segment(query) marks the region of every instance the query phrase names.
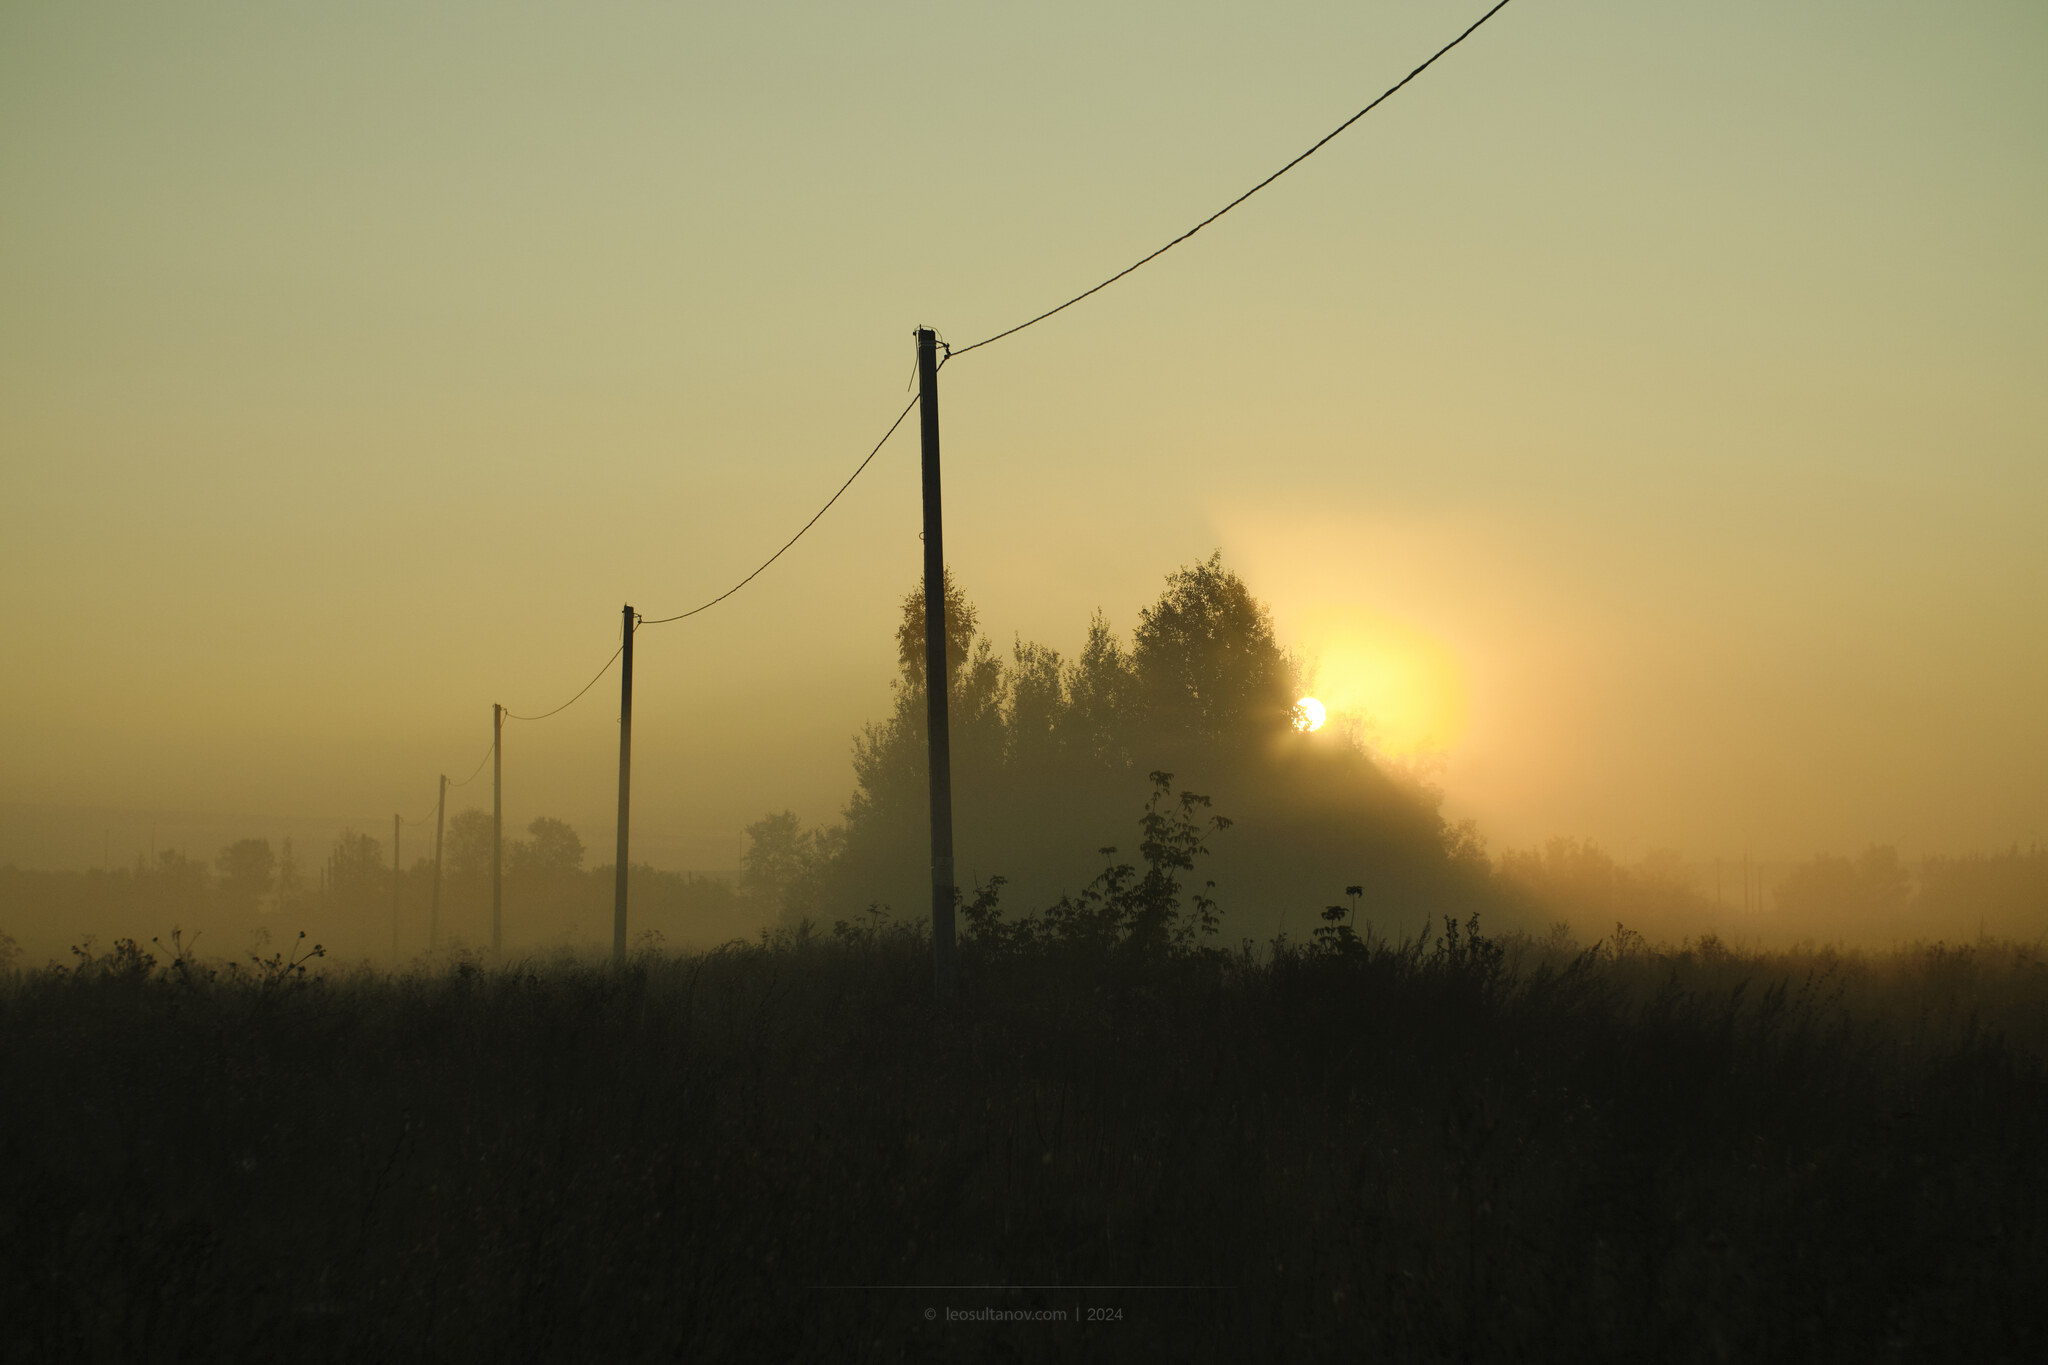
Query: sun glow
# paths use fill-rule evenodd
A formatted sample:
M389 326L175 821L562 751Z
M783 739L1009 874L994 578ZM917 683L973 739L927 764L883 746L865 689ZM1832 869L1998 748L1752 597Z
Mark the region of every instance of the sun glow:
M1461 566L1488 563L1485 546L1463 525L1387 521L1291 506L1283 513L1232 503L1212 509L1227 556L1239 555L1247 583L1271 605L1277 637L1301 665L1298 689L1324 703L1329 730L1354 734L1380 754L1394 758L1449 757L1466 743L1473 725L1469 692L1475 628L1472 609L1459 595ZM1351 547L1335 563L1332 546Z
M1368 741L1387 753L1445 752L1457 744L1467 727L1462 671L1448 649L1426 631L1356 607L1329 607L1305 613L1302 644L1316 689L1327 714L1358 718Z
M1326 709L1323 703L1315 697L1306 696L1299 699L1296 704L1298 712L1294 722L1297 729L1309 732L1317 731L1325 724L1327 717Z

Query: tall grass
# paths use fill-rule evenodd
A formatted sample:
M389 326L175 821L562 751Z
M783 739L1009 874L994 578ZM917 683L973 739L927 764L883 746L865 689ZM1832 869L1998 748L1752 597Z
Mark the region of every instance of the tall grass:
M1588 949L1564 937L1493 940L1468 923L1400 944L1338 931L1227 953L1054 934L964 942L958 1000L933 1007L927 943L917 930L876 921L611 967L562 961L381 976L283 957L236 971L136 944L7 980L0 1000L0 1354L10 1359L929 1360L1043 1358L1085 1350L1122 1359L1674 1360L2039 1359L2044 1342L2048 969L2028 950L1990 943L1871 956L1736 953L1715 942L1659 950L1624 932ZM946 1322L943 1310L1041 1306L1121 1315L1068 1323ZM1059 1290L843 1288L922 1285L1146 1286Z

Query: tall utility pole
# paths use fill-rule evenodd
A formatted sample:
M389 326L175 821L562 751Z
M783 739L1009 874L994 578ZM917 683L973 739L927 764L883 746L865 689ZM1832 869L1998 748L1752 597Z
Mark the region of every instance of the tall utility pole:
M436 817L436 831L433 880L430 904L429 941L430 950L438 946L438 909L441 884L443 833L445 825L445 798L448 781L444 773L440 778Z
M399 962L400 883L402 874L402 865L400 852L401 816L394 814L392 902L392 946L394 967Z
M615 887L614 958L616 963L623 963L626 956L627 931L630 783L633 664L633 645L637 619L633 608L628 604L623 607L623 627L620 738L618 773L619 777Z
M499 704L493 705L494 740L492 748L493 780L492 918L492 950L494 957L500 954L502 946L502 726L505 709Z
M927 726L931 835L932 916L935 994L941 1001L951 997L955 984L955 901L948 709L950 674L946 658L945 560L943 552L936 344L934 331L921 327L916 331L922 460Z

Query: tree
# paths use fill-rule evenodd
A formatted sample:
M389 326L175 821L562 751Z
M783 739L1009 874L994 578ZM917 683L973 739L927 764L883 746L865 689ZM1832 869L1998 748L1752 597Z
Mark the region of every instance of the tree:
M888 887L885 897L909 903L915 888L903 870L914 865L915 849L928 832L928 768L925 743L924 596L921 582L905 596L897 633L900 669L889 719L867 725L854 742L855 791L847 806L844 839L861 871L856 879ZM988 639L974 635L978 615L948 571L943 579L947 602L947 662L954 677L948 694L950 739L955 773L980 774L999 770L1007 743L1007 674ZM964 819L956 799L956 829ZM850 913L860 906L840 906Z
M787 810L765 816L745 828L747 844L742 856L741 890L746 896L774 912L785 924L816 915L844 835L838 829L803 829L796 814Z
M1067 688L1059 653L1045 646L1022 641L1020 636L1013 647L1009 686L1008 757L1014 767L1041 769L1057 763L1068 741L1066 720Z
M581 872L585 854L584 845L572 827L564 821L550 817L536 817L528 826L529 839L516 842L508 848L506 856L508 872L527 880L554 882L573 877ZM488 830L486 830L486 869L488 865Z
M1175 737L1197 737L1208 742L1237 741L1268 736L1290 726L1298 691L1298 668L1277 643L1269 612L1236 574L1224 567L1218 550L1206 561L1171 573L1159 602L1141 611L1131 662L1143 702L1154 724Z
M512 842L505 851L505 873L508 892L527 914L545 908L558 912L578 904L585 850L580 838L569 824L557 818L537 817L528 825L529 838ZM488 850L488 832L484 844Z
M444 873L440 928L444 938L455 939L487 934L493 845L493 821L489 811L472 808L449 815L443 838L442 852Z
M459 812L450 818L444 839L443 856L448 876L457 881L475 881L488 878L492 869L493 846L493 821L490 813L476 808Z
M778 905L782 893L801 873L803 853L799 818L791 811L785 810L765 817L745 827L746 846L742 856L741 887L746 894Z
M975 635L978 615L946 568L943 579L946 601L946 663L949 673L949 727L955 748L1001 746L1008 677L989 639ZM925 645L925 595L921 582L905 597L897 634L900 672L897 689L897 711L922 740L924 715Z
M328 894L343 905L358 908L381 901L388 891L387 872L379 841L372 836L344 829L326 861Z
M897 633L900 669L905 685L922 693L925 675L926 638L924 585L921 580L906 598ZM978 615L952 576L949 565L942 568L942 587L946 610L946 664L949 674L955 674L967 660L974 644Z
M1069 753L1082 754L1109 765L1126 765L1130 723L1135 715L1139 686L1133 662L1099 609L1093 614L1081 654L1063 676L1064 712L1062 719Z
M1437 794L1410 774L1386 768L1342 734L1303 735L1292 727L1299 669L1278 642L1269 612L1217 554L1168 575L1160 599L1143 610L1129 650L1097 610L1075 659L1018 638L1006 662L974 631L979 618L950 575L946 581L956 869L965 898L992 873L1007 877L1011 904L1042 905L1088 882L1095 851L1119 837L1147 796L1146 772L1172 771L1239 826L1217 851L1215 875L1240 906L1255 900L1259 913L1235 923L1271 928L1291 903L1312 915L1340 886L1361 885L1360 913L1405 915L1423 902L1454 913L1495 902L1485 859L1472 834L1447 827ZM922 593L907 594L897 634L901 672L890 717L866 727L853 746L856 782L820 916L854 915L871 902L920 907L929 895Z
M245 838L230 844L217 855L215 866L220 879L219 890L222 900L232 909L245 913L253 911L260 905L270 890L276 859L267 838Z

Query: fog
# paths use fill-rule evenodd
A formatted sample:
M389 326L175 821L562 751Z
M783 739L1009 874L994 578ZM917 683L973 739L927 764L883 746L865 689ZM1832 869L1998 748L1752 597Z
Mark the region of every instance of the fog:
M1115 890L1148 867L1214 908L1212 933L1257 951L1308 936L1333 917L1387 939L1428 938L1443 920L1478 916L1494 930L1595 941L1629 932L1671 946L1710 939L1759 948L1811 943L1857 948L2048 936L2048 851L2037 846L1907 859L1893 843L1795 861L1699 859L1665 848L1631 860L1582 837L1492 848L1476 819L1449 817L1440 767L1388 753L1357 716L1315 726L1302 701L1318 669L1278 643L1271 611L1218 553L1172 572L1127 639L1098 613L1073 657L1020 637L998 651L964 589L949 576L946 608L955 862L962 901L1013 919ZM199 858L153 823L151 852L114 862L109 824L96 866L82 871L0 865L0 945L13 963L57 962L66 948L177 933L235 957L311 952L396 968L499 955L593 957L611 948L618 906L614 869L567 820L540 815L511 830L494 861L492 813L464 791L491 774L485 761L456 789L454 807L414 818L409 848L404 817L382 827L244 835ZM636 860L627 884L628 941L638 949L692 949L771 933L924 922L930 906L923 589L902 598L892 706L854 739L850 796L836 820L808 822L787 807L747 823L731 866L677 871Z
M1855 24L1753 4L1682 14L1596 2L1506 12L1448 62L1224 222L1071 312L943 370L948 556L996 664L983 758L962 721L959 862L1025 911L1084 887L1112 843L1129 859L1155 768L1236 823L1211 842L1224 937L1293 933L1352 884L1391 932L1455 903L1519 921L1782 940L2031 935L2048 821L2048 567L2043 225L2048 225L2048 18L2000 4L1860 6ZM943 8L904 16L531 11L489 26L370 4L328 14L26 6L0 21L0 850L7 930L37 962L78 940L203 928L227 949L309 928L352 956L389 959L388 934L317 886L335 850L401 833L400 960L426 948L419 896L439 776L460 780L489 749L492 703L538 715L574 694L617 645L622 602L656 619L731 588L823 504L906 402L913 324L960 344L996 333L1134 260L1269 172L1444 40L1428 7L1299 6L1285 21L1208 5L1096 22L1059 5L1017 15ZM787 556L719 608L638 636L632 861L649 866L646 927L692 942L881 901L916 914L907 778L863 834L855 746L906 697L895 635L921 557L914 423ZM1120 720L1116 769L1012 761L1020 642L1082 660L1096 613L1128 651L1170 575L1217 552L1270 615L1271 645L1334 716L1324 733L1226 755ZM618 713L615 673L559 716L507 726L505 837L561 820L585 849L575 890L510 884L504 934L524 951L607 941ZM743 877L762 820L778 813L867 860L803 903ZM223 849L289 837L309 902L221 902ZM478 945L474 898L449 883L450 936ZM450 815L488 806L488 772L451 796Z

